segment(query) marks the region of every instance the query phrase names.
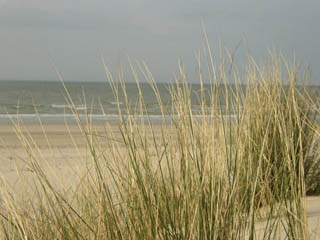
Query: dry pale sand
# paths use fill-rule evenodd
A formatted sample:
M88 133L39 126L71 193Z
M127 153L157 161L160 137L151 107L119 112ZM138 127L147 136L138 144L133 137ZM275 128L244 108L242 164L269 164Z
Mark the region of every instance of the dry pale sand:
M32 160L31 155L35 157L48 176L50 181L58 188L62 190L67 191L73 187L77 183L89 172L92 167L92 162L85 138L80 128L76 125L56 125L52 124L43 126L44 130L37 124L27 124L20 128L16 128L11 124L0 124L0 175L2 178L2 184L8 185L15 192L23 195L31 191L35 176L31 166ZM103 136L105 129L104 125L94 125L96 134ZM118 131L117 126L112 126L112 131ZM22 134L26 139L21 138ZM19 134L15 134L18 130Z
M33 161L31 156L35 156L38 162L56 188L61 189L61 191L69 191L90 173L93 168L93 163L89 148L82 130L75 124L66 125L62 124L47 124L42 127L38 124L25 124L20 128L11 124L0 124L0 178L2 178L2 183L10 186L14 192L25 195L28 191L32 192L32 186L35 175L30 165ZM112 125L108 127L102 124L95 124L90 132L94 132L95 136L100 146L104 147L104 155L108 155L108 141L120 141L121 137L118 125ZM111 139L106 138L106 130L109 136L112 130L114 137ZM154 132L159 133L158 128ZM26 139L21 138L22 134Z
M23 196L32 192L34 173L30 166L32 160L30 156L30 151L34 151L31 153L41 159L40 163L46 173L55 185L66 192L73 188L75 183L79 183L83 177L87 175L92 167L92 161L83 134L77 125L71 125L67 126L62 124L48 124L43 126L47 135L43 135L43 129L37 124L28 124L17 131L22 132L28 139L28 144L34 142L30 147L29 153L24 145L25 141L17 136L15 128L10 124L0 124L0 176L2 180L0 187L1 191L6 184L15 192ZM320 197L308 197L306 202L308 219L312 234L312 239L320 239ZM105 126L101 124L94 126L96 135L104 136L105 130ZM120 138L119 130L118 126L114 125L109 129L115 133L116 138ZM104 141L102 136L100 140Z

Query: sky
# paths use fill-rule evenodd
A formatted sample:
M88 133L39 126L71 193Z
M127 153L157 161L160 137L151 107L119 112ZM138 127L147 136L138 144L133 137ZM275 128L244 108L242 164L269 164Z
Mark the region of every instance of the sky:
M197 70L196 54L204 45L202 21L206 28L211 46L215 55L219 56L219 42L231 51L239 47L235 54L235 64L245 62L247 51L256 59L266 59L270 49L275 49L290 58L295 53L297 60L302 66L310 65L312 83L319 84L320 68L320 0L314 0L201 0L61 0L0 0L0 80L58 80L53 66L57 66L65 81L105 81L105 75L101 59L102 55L110 69L114 70L127 61L128 55L132 61L146 61L157 81L169 81L177 70L178 58L191 73Z

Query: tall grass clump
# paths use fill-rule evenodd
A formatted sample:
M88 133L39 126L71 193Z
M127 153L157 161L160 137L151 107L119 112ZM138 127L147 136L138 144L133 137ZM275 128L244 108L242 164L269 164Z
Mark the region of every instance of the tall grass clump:
M267 194L260 198L268 201L268 194L271 198L288 199L293 189L298 195L317 193L319 186L319 157L317 153L318 141L316 119L318 113L314 103L312 97L304 86L299 85L298 73L294 66L292 67L287 66L286 76L284 78L281 64L276 58L269 66L257 72L255 69L248 79L248 86L246 91L245 108L244 113L247 117L246 121L247 129L244 133L245 137L245 153L251 158L258 159L262 156L265 160L250 162L259 166L255 166L254 169L259 169L261 172L258 186L265 189L258 194Z
M290 65L276 57L272 58L270 63L259 66L251 59L246 76L241 78L234 72L226 71L226 65L216 66L210 53L207 71L202 68L201 57L198 58L200 91L195 93L183 67L179 64L179 72L176 76L176 82L168 85L171 101L164 102L155 80L146 65L139 66L139 72L131 65L132 74L137 83L139 98L134 103L127 94L125 80L121 71L114 76L105 65L106 74L118 105L120 120L116 125L118 132L113 131L115 126L105 122L105 137L97 136L89 116L86 123L82 122L66 87L66 96L86 140L93 168L76 189L72 196L62 193L52 185L41 166L33 148L28 143L33 136L26 136L15 126L28 154L30 168L35 172L36 196L23 207L14 200L12 193L3 190L4 199L1 204L0 224L2 228L1 238L6 239L274 239L282 234L289 239L309 239L310 235L306 216L305 195L319 193L320 181L317 114L317 102L300 82L300 76L295 65ZM150 84L160 109L162 121L155 123L149 117L140 84L140 75ZM125 103L125 111L120 105L120 101ZM210 84L205 84L205 79L209 79ZM200 106L196 111L194 105Z

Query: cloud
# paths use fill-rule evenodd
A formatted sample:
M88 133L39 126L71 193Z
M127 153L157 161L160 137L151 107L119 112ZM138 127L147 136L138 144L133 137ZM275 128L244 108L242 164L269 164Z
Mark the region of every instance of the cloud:
M82 28L90 28L101 25L107 17L110 21L110 12L106 11L105 4L99 3L99 1L92 1L96 3L94 6L87 3L91 1L71 0L65 0L67 1L59 0L52 1L44 0L29 0L27 1L11 0L10 4L6 4L0 11L0 22L2 25L6 25L18 27L59 28L65 28L69 30L73 28L77 29Z
M21 28L29 27L36 28L56 28L68 30L96 30L103 31L118 28L118 30L131 28L149 32L155 34L169 34L173 26L177 25L170 13L168 5L158 4L135 0L125 1L111 0L107 1L97 0L92 1L76 0L57 0L53 1L43 0L30 0L26 1L12 0L7 5L0 10L0 24L7 26Z
M0 0L0 7L4 6L8 1L6 0Z
M93 65L95 54L101 49L109 56L111 62L118 62L119 52L151 62L155 68L159 68L158 73L170 72L178 57L185 59L194 59L194 51L200 47L202 38L201 19L203 19L209 34L209 38L215 46L217 38L221 36L224 44L229 45L237 44L244 34L248 39L251 48L260 53L261 49L265 49L275 42L282 49L296 48L298 53L307 55L317 59L319 54L318 46L320 35L317 25L319 19L318 14L320 3L316 0L303 1L299 0L273 0L267 1L245 0L238 1L232 0L159 0L12 0L6 1L0 0L0 37L2 42L0 49L4 57L0 60L1 74L6 71L16 74L16 70L12 67L14 62L21 62L21 68L25 68L26 76L28 72L28 64L41 64L46 61L47 51L52 52L55 57L61 59L61 65L70 70L70 75L81 75L88 72L93 73L96 69ZM35 76L35 71L30 70L29 75ZM7 63L10 57L11 64Z

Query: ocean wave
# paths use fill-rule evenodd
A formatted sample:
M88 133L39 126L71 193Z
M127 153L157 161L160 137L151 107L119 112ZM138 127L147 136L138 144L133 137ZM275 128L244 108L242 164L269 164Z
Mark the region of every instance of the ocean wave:
M16 114L0 114L0 122L5 123L21 121L25 123L38 123L40 119L44 123L57 123L72 122L76 122L78 118L83 122L86 122L87 119L90 119L90 121L101 123L109 121L114 122L121 122L121 117L117 114L87 114L89 115L83 114L78 114L77 117L73 114ZM148 117L149 119L155 122L158 122L163 118L159 115L152 115ZM133 116L138 120L147 119L147 117L142 115ZM124 121L131 116L126 115L122 115ZM167 116L168 120L171 117Z
M11 120L23 120L32 121L32 120L36 121L40 118L42 120L55 122L56 121L60 122L66 120L76 120L76 116L73 114L0 114L0 121ZM121 116L118 114L79 114L77 115L81 120L90 119L96 121L107 121L112 120L121 121ZM178 115L166 115L164 116L156 114L144 115L132 115L122 114L122 118L125 120L132 117L138 120L141 119L145 119L145 120L149 119L153 121L157 121L165 119L166 120L172 120L180 118ZM231 115L224 115L219 117L222 118L229 116L233 119L238 116L233 114ZM204 115L192 115L196 119L202 119ZM206 118L213 118L209 115L205 115Z
M119 105L117 104L122 105L123 105L123 102L119 101L121 102L114 101L111 101L110 104L113 105Z
M70 105L60 104L51 104L51 107L54 108L60 108L58 109L64 108L71 109L74 107ZM83 105L76 105L74 106L75 110L83 111L88 109L87 106Z

